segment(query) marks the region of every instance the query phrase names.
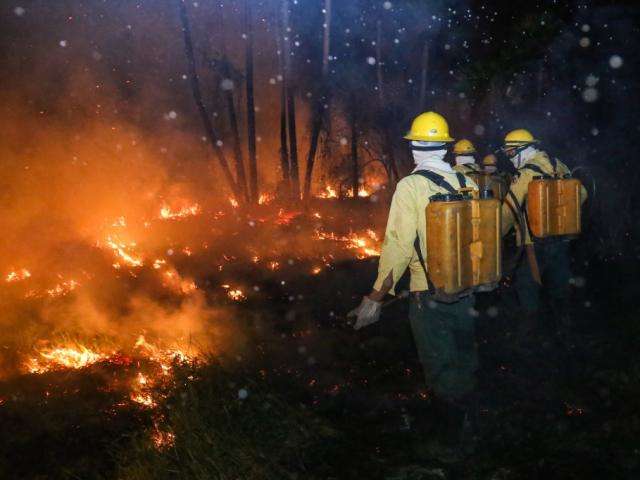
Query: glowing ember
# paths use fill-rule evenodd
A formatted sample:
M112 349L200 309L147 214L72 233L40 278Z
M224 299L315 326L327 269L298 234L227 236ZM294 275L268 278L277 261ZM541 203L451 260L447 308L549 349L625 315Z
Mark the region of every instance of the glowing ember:
M174 433L162 430L160 428L157 424L154 424L154 428L152 432L151 437L153 443L157 449L161 450L172 447L175 443L175 435Z
M311 271L312 274L315 275L319 274L322 270L322 268L320 267L313 267Z
M142 386L147 385L148 381L147 377L143 374L144 373L139 372L137 378L138 383Z
M134 392L130 394L130 399L134 402L146 407L151 408L155 407L157 405L150 393L142 392Z
M231 197L230 196L228 200L233 208L237 208L239 207L239 203L235 198Z
M278 217L275 222L279 225L289 225L293 219L301 215L301 212L295 211L288 212L281 208L278 212Z
M196 203L192 205L184 207L179 210L175 211L166 205L161 208L160 215L160 219L178 219L197 215L201 212L201 208L199 204Z
M270 261L267 265L267 266L270 270L274 271L280 268L280 263L277 261Z
M49 371L65 368L72 369L78 369L86 367L99 361L106 360L109 355L102 354L89 349L83 346L75 347L61 347L45 350L38 352L38 356L28 360L26 364L26 368L29 373L45 373Z
M162 259L155 259L153 263L153 267L154 269L158 269L162 268L163 265L166 265L166 260Z
M73 280L69 280L58 284L54 287L46 291L49 296L53 298L58 297L64 296L74 290L80 285L77 281Z
M5 276L5 281L9 283L25 280L31 277L31 273L27 269L23 268L16 271L12 271Z
M246 297L242 291L243 290L237 289L232 289L227 292L227 294L232 300L237 301L241 301L246 299Z

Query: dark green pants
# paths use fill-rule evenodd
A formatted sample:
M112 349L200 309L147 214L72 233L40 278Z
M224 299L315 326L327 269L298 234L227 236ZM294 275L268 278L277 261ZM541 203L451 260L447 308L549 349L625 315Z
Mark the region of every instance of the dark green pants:
M431 300L428 295L417 297L413 294L410 309L410 321L420 361L423 366L428 386L433 389L435 394L446 400L456 400L473 391L476 384L475 374L478 364L475 338L474 297L469 296L454 304L437 303Z
M536 256L546 293L552 303L560 304L566 300L569 293L569 282L571 278L569 251L569 242L560 240L543 243L535 243ZM540 308L540 296L541 286L534 281L528 261L525 255L515 273L515 286L519 302L525 313L530 314L537 312Z

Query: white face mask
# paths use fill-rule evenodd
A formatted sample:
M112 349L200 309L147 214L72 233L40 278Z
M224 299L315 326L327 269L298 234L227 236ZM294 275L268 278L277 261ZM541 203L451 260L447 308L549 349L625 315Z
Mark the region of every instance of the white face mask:
M447 151L445 143L426 142L412 141L412 146L427 147L442 147L442 150L437 150L423 151L413 150L412 153L415 165L414 171L423 170L439 170L451 173L452 169L448 163L444 161Z
M455 160L457 165L473 164L475 163L475 159L473 156L469 155L458 155Z
M498 169L494 166L485 166L484 169L484 171L491 174L496 172L497 170Z
M537 151L534 147L530 145L518 154L511 158L512 163L516 169L520 169L523 166L534 157Z

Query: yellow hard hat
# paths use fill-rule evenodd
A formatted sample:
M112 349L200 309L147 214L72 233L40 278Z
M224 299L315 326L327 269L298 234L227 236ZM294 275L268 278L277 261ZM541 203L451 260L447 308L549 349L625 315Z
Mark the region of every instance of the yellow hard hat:
M462 139L455 143L453 150L453 153L457 155L468 155L476 153L475 148L471 141L466 139Z
M508 133L505 137L504 142L506 147L517 147L540 142L526 129L517 129Z
M483 158L482 163L483 166L496 166L497 164L497 160L496 156L492 154L488 154Z
M450 137L448 124L444 117L437 113L433 112L425 112L416 117L413 121L409 132L403 137L408 140L430 142L452 142L455 140Z

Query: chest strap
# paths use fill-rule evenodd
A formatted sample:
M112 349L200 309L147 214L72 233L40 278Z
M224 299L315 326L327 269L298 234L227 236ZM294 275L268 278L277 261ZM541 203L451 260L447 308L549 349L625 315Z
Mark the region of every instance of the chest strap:
M527 164L520 169L521 170L527 169L544 176L545 175L549 175L543 171L538 165L531 164Z

